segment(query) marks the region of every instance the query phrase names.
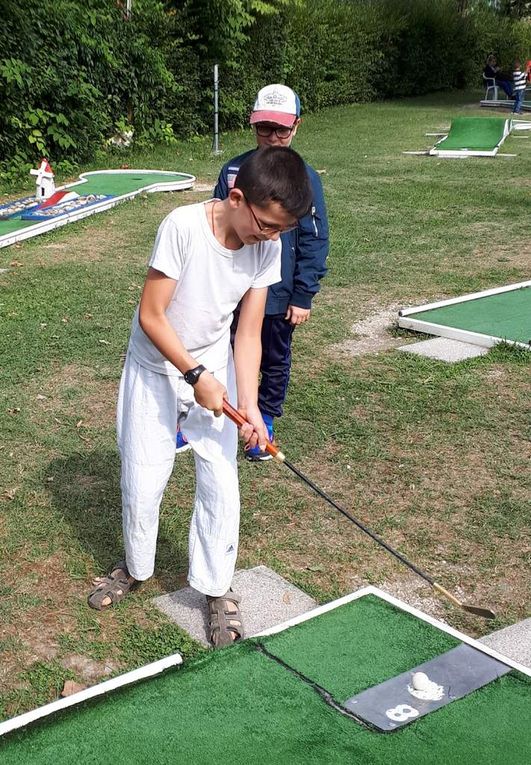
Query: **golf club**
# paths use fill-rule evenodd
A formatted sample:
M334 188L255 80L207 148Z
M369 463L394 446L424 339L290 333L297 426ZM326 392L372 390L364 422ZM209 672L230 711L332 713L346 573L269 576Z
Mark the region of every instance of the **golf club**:
M497 617L490 609L463 603L439 584L431 577L417 567L365 525L341 507L322 490L287 460L285 456L274 443L266 442L266 451L273 457L285 465L320 496L371 538L428 583L456 606L468 612L486 619L493 619ZM248 424L244 417L228 402L223 401L223 412L239 427Z

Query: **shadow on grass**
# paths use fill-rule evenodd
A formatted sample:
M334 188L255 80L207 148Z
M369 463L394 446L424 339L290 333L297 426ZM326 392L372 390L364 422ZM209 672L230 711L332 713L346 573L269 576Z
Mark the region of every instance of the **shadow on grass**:
M75 454L49 462L46 474L53 479L48 485L53 508L69 525L82 552L93 558L95 567L94 575L99 575L123 557L120 481L120 461L117 453L108 451L95 451L83 454ZM187 549L168 536L161 527L158 538L156 575L164 587L174 587L177 580L182 580L182 572L187 570Z

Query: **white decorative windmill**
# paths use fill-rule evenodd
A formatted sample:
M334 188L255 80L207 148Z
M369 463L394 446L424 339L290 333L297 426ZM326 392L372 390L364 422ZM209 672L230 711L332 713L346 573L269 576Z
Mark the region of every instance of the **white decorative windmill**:
M53 195L55 191L54 173L47 159L43 158L38 169L34 169L30 170L30 174L36 176L36 199L40 201L44 201Z

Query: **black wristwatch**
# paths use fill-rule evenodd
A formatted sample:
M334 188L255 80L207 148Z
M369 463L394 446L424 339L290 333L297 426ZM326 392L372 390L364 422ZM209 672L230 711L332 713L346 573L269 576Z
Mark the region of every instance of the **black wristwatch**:
M202 365L198 365L198 366L187 371L184 375L184 380L189 384L193 386L197 383L201 374L205 371L205 367Z

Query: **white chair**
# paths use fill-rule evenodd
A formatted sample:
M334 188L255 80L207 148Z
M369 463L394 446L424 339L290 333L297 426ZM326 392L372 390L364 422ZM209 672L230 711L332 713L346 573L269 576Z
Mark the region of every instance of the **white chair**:
M498 86L496 82L495 78L491 78L487 77L483 73L483 80L486 86L485 100L498 100L499 96L498 95ZM489 93L493 93L492 98L489 98Z
M487 77L483 74L483 81L487 89L485 92L485 101L498 101L498 87L496 84L496 80L492 77ZM492 93L492 97L489 99L489 93Z

